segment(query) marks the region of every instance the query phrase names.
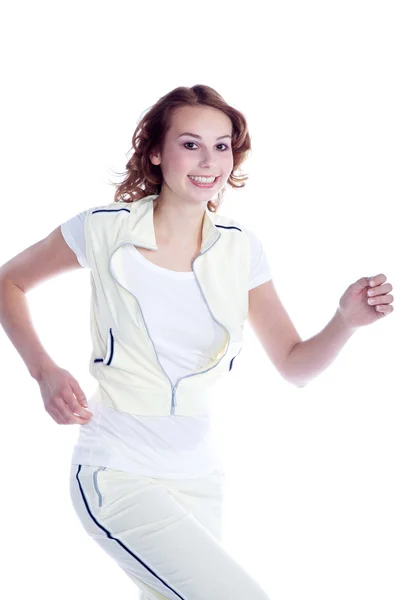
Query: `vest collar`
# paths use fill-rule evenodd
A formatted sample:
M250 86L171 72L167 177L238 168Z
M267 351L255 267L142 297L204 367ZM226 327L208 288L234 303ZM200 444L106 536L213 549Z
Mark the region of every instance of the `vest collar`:
M128 238L123 241L130 241L136 246L147 248L153 250L159 250L156 242L154 226L154 201L158 196L158 194L154 194L133 202L130 210L129 221L129 229ZM219 238L221 234L214 222L214 214L206 207L203 221L202 234L202 241L200 250L200 254L204 253Z

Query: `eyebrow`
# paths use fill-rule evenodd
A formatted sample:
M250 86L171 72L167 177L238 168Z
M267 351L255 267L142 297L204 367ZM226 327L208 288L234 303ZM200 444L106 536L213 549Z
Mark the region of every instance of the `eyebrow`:
M179 135L178 138L183 136L186 135L199 139L201 139L203 138L199 135L193 133L187 132L186 132ZM216 138L217 140L222 139L227 137L231 138L233 136L228 135L224 135Z

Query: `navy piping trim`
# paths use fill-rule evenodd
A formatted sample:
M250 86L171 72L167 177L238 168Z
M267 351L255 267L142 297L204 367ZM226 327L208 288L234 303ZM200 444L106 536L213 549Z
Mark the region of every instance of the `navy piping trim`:
M130 211L130 210L126 208L123 208L119 209L99 209L92 211L92 215L93 214L100 212L114 212L125 211L129 213Z
M92 213L93 214L100 212L114 212L125 211L129 213L131 209L124 208L120 208L122 209L101 209L93 210ZM215 226L218 227L228 229L238 229L236 230L242 231L241 229L235 226L225 226L216 224Z
M93 211L93 214L97 212L114 212L125 211L130 212L130 210L125 208L119 209L100 209ZM112 331L110 328L111 342L111 352L109 361L105 364L110 365L113 356L114 350L114 339L112 335ZM235 229L242 232L242 230L235 226L225 226L216 224L215 226L220 228L229 229ZM102 362L105 360L102 358L96 358L93 362ZM234 358L231 360L229 370L231 370Z
M236 357L236 356L232 358L230 362L229 372L232 368L233 362Z
M230 363L229 372L232 368L233 362L235 358L239 355L242 349L242 347L237 354L238 355L236 355L231 359Z
M114 338L112 334L112 329L110 328L111 344L111 352L110 357L107 363L105 364L109 365L111 362L113 357L114 349Z
M241 229L235 226L225 226L216 224L215 226L218 227L228 229L236 229L240 231L242 231Z
M84 503L89 514L92 519L101 530L106 533L107 537L115 541L125 550L132 556L136 559L149 571L164 585L174 593L182 600L187 600L182 596L175 590L171 587L162 579L146 564L137 556L122 543L119 539L115 537L103 526L98 522L90 510L85 496L78 476L81 469L82 464L79 464L77 472L75 477L78 483L79 487Z
M111 353L109 359L107 363L104 364L109 365L110 365L111 362L113 357L114 351L114 338L112 332L112 328L110 328L111 344ZM97 362L104 362L104 358L95 358L94 360L95 364Z

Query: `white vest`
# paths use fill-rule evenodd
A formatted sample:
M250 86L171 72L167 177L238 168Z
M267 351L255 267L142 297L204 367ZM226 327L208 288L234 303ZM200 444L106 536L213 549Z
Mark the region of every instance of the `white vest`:
M128 289L124 274L128 268L123 265L124 253L120 251L121 246L127 243L157 251L153 217L153 204L158 195L151 195L134 202L114 202L101 208L90 208L85 223L86 254L91 273L91 295L90 327L93 349L88 370L98 383L94 396L96 400L113 409L136 415L184 415L191 416L208 414L210 410L211 390L218 379L232 369L233 361L242 349L244 323L248 313L248 286L250 271L250 240L237 222L230 218L205 209L200 253L192 262L193 272L212 317L226 333L225 342L213 359L199 370L178 380L175 387L161 366L137 299Z

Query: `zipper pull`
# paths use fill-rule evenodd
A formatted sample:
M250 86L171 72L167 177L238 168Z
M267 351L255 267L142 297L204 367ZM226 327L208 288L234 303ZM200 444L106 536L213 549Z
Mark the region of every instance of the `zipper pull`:
M172 392L172 407L175 407L175 393L176 389L177 388L173 387Z

